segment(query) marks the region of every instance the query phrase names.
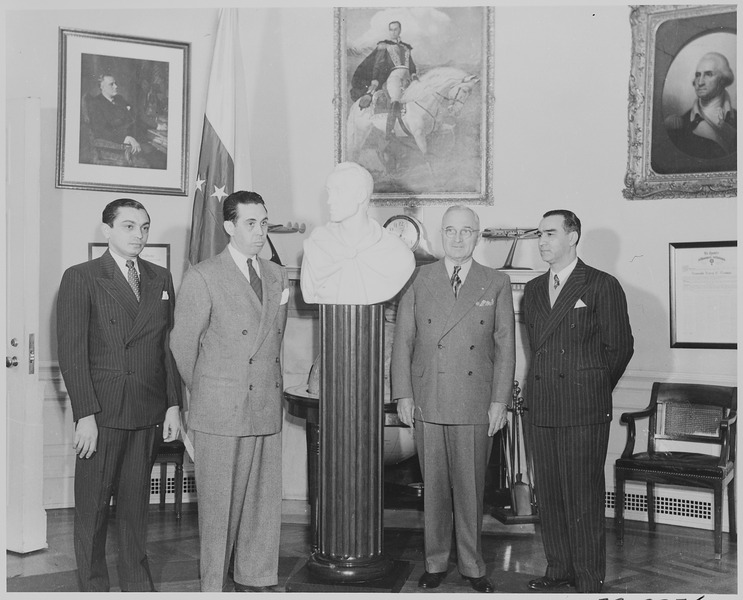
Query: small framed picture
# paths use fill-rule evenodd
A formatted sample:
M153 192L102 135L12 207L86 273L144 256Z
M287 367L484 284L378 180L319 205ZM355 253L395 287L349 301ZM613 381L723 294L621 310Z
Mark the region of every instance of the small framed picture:
M737 241L720 241L711 242L671 243L669 247L670 259L670 308L671 348L704 348L737 349L737 320L738 316L737 299Z
M66 188L176 195L187 195L189 91L189 43L183 43L60 28L59 100L58 105L56 186Z
M147 244L138 257L169 270L170 268L170 244ZM89 242L88 245L88 261L97 258L103 255L108 248L108 243Z

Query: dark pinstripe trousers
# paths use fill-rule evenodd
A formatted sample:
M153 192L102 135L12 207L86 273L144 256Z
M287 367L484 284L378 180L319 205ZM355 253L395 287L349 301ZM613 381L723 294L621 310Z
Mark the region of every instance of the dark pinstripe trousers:
M582 426L554 427L525 426L525 432L534 463L536 493L538 502L543 543L547 560L546 576L556 578L575 578L578 592L600 592L605 575L606 561L605 534L605 481L604 468L606 460L610 422Z
M119 546L118 574L121 591L155 591L146 554L146 543L151 471L162 437L162 426L158 425L136 430L116 429L98 426L97 452L89 459L76 459L74 488L75 494L74 546L78 570L78 579L81 591L109 591L110 586L105 552L108 524L109 504L112 493L116 489L116 524Z
M454 528L457 551L458 569L461 575L472 577L486 576L486 566L482 556L481 540L485 478L493 439L487 435L488 425L443 425L416 420L414 424L417 450L425 487L424 502L424 551L426 572L446 572L451 549L452 532Z

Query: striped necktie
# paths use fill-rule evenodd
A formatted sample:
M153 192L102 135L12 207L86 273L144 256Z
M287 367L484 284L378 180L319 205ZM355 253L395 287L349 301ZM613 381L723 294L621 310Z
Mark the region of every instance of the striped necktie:
M256 271L253 265L253 259L248 259L248 269L250 284L257 296L260 303L262 303L262 284L261 280Z
M128 269L128 282L134 293L138 301L140 301L140 280L136 268L135 268L133 260L127 260L126 265Z
M461 270L461 266L457 265L454 268L453 273L451 279L451 284L454 294L456 300L457 297L462 284L461 278L459 276L459 271Z

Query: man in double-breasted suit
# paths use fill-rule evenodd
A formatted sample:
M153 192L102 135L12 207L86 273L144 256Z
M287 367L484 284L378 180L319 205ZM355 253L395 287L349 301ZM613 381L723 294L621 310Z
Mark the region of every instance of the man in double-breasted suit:
M445 259L418 268L404 290L398 309L391 363L392 390L400 419L415 430L416 444L425 487L424 504L425 571L419 582L419 587L430 589L438 587L446 575L451 547L452 527L456 534L458 570L477 592L494 592L493 584L487 577L481 550L481 537L485 476L494 433L505 425L507 404L511 398L515 364L514 317L512 293L508 276L471 260L479 236L479 218L470 208L455 205L447 210L442 220L442 237Z
M194 266L185 275L178 297L171 347L182 376L190 392L188 420L189 436L193 435L195 472L199 496L201 591L223 591L230 559L234 549L234 578L236 591L266 591L277 584L282 485L281 442L283 388L280 353L287 315L288 285L284 268L256 256L265 243L268 225L267 210L260 194L238 190L223 201L224 227L231 239L225 251Z
M526 283L523 310L530 347L531 359L525 392L524 413L525 432L535 467L535 484L539 505L542 537L547 561L546 575L528 582L529 589L543 591L574 584L579 592L599 592L605 576L605 466L612 409L612 391L622 375L633 353L633 340L624 292L616 279L608 274L590 267L578 258L576 248L581 232L581 221L570 210L555 210L545 214L538 227L540 255L550 266L549 272Z
M74 447L76 452L74 545L81 591L110 591L105 553L109 503L112 493L116 493L116 523L119 534L119 583L122 591L154 591L146 554L147 511L149 506L151 470L161 441L173 441L180 430L181 382L167 343L173 320L174 296L172 278L167 270L138 257L147 242L151 218L139 202L125 198L111 202L103 211L103 231L110 247L100 258L68 268L63 276L58 294L57 325L59 365L71 402L75 424Z

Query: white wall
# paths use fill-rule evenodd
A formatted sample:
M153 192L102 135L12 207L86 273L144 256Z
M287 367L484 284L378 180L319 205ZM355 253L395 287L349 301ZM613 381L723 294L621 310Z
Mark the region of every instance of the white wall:
M570 208L581 217L585 230L578 252L587 263L617 275L627 293L637 349L628 370L643 389L655 378L734 382L736 377L737 351L669 348L668 242L736 239L737 199L676 199L628 202L621 195L627 160L627 117L631 40L628 6L496 7L495 45L494 206L477 207L483 227L534 227L545 209ZM191 42L191 123L189 197L137 195L152 215L151 243L171 243L171 266L178 287L184 268L207 80L217 16L217 9L101 10L14 10L6 12L6 97L40 96L42 109L42 271L40 360L56 361L54 307L58 283L65 267L87 259L87 241L103 241L98 228L102 206L122 194L56 189L54 184L59 26ZM333 165L333 9L329 8L243 8L238 15L247 89L243 109L247 118L254 189L267 199L271 222L302 221L309 230L327 220L323 182ZM416 210L435 252L441 252L437 232L444 207L425 207ZM283 260L292 266L300 263L302 235L273 236ZM509 245L502 242L482 242L474 256L489 266L501 266ZM533 241L522 241L514 261L521 266L543 269ZM371 212L380 222L404 209L380 206ZM307 326L299 326L293 344L309 344ZM631 395L618 399L618 405L644 404L644 398ZM297 429L285 449L304 442ZM297 380L297 365L287 365Z

